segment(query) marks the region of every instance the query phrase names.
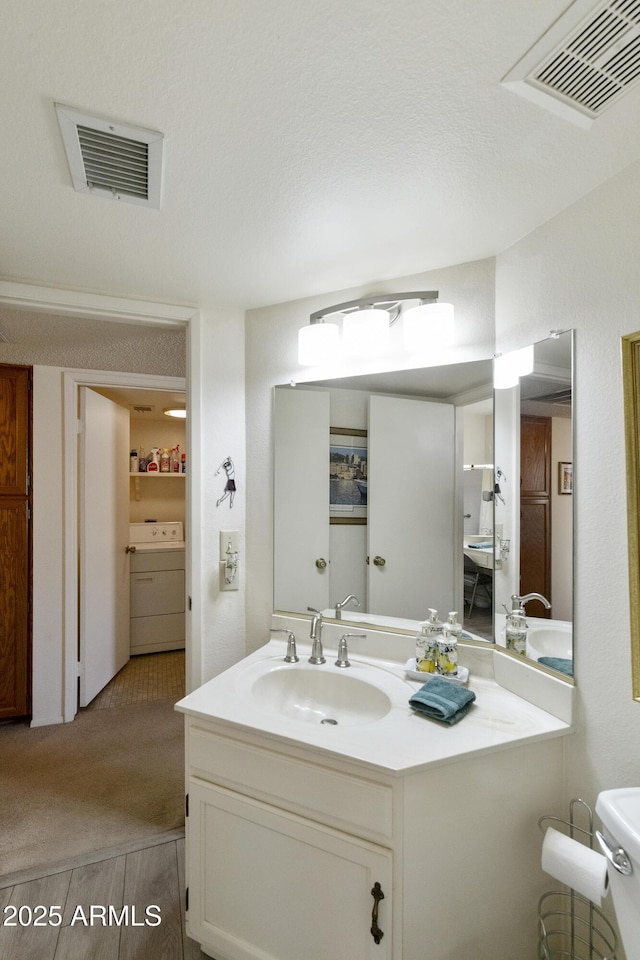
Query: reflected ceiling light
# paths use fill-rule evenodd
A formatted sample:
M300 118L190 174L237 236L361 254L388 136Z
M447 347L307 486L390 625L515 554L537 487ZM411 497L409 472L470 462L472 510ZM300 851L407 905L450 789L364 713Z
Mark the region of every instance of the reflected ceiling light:
M186 407L173 407L171 408L163 408L164 415L175 418L186 419Z
M505 389L515 387L519 382L520 378L529 374L533 371L534 357L534 349L532 344L524 348L494 357L494 389Z
M322 309L311 314L309 325L300 329L298 336L298 360L301 365L312 365L342 360L344 355L350 358L367 358L381 356L389 349L389 329L401 316L403 320L403 343L405 351L410 353L423 352L431 347L445 346L451 342L453 335L453 305L437 302L438 291L419 291L404 293L377 294Z

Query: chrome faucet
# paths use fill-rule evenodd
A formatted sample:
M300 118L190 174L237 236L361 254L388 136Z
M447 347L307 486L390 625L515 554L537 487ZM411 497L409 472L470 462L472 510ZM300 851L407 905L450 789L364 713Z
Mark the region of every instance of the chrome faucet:
M271 632L282 632L287 634L287 651L283 662L290 663L297 663L299 660L296 649L296 641L295 634L291 631L285 628L271 628Z
M533 592L523 596L519 596L514 594L511 598L513 607L517 606L523 608L526 603L531 600L538 600L543 603L546 609L551 609L551 604L543 595Z
M348 603L352 601L354 602L354 606L359 607L360 603L355 595L348 595L343 601L335 604L335 619L342 619L342 610Z
M308 611L313 613L313 617L311 622L310 637L312 644L311 656L309 658L309 663L314 664L322 664L326 662L326 658L324 656L321 638L323 621L322 614L314 608L308 607Z
M350 666L350 662L348 658L347 639L351 637L365 638L367 634L345 633L341 638L339 642L337 657L335 664L338 667L346 668Z

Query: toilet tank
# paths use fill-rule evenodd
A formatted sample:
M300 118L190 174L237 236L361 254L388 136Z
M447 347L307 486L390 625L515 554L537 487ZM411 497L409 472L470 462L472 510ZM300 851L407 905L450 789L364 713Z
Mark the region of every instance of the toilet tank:
M630 861L631 871L629 876L619 872L610 861L608 871L609 883L621 937L627 955L631 958L640 956L640 786L603 791L599 794L596 804L596 811L602 823L604 837L613 849L622 848Z

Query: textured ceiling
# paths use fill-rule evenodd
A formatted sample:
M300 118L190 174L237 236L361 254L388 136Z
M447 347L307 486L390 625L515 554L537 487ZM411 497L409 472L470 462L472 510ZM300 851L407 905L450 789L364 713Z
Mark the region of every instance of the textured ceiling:
M0 159L0 277L116 295L188 304L254 307L494 255L640 157L639 88L585 130L508 91L499 82L568 5L566 0L287 0L49 0L4 0L0 48L1 116ZM165 133L162 207L157 211L74 192L54 111L54 100L107 117Z
M16 309L2 308L0 312L0 363L39 365L128 372L181 377L186 376L186 337L184 331L166 327L44 315Z

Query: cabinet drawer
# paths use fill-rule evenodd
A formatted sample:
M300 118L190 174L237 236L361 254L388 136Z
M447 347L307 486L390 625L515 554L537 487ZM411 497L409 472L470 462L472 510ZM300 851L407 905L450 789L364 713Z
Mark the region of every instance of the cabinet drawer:
M197 721L188 721L186 750L189 772L312 819L317 820L342 830L380 842L390 842L392 835L392 787L336 771L276 752L222 737L198 725Z

